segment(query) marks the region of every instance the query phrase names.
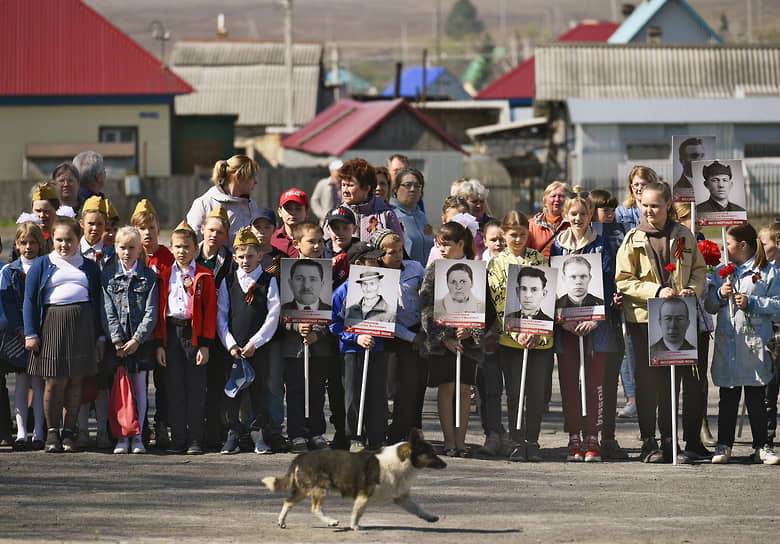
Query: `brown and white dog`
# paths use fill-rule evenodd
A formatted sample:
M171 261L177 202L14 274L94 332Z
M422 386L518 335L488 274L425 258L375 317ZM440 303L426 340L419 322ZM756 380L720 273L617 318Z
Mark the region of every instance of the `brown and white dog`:
M354 530L358 530L360 518L369 504L381 504L391 500L409 512L429 522L438 521L438 517L423 510L410 496L411 483L418 472L424 468L444 469L447 464L436 455L432 445L425 441L420 430L412 428L408 442L402 442L386 447L377 453L366 452L354 453L338 450L320 450L300 454L292 462L286 475L280 478L266 477L261 481L273 492L290 491L289 497L285 500L278 518L278 526L286 529L286 516L290 509L307 496L311 497L312 511L318 518L329 526L338 526L338 520L326 516L320 509L329 489L354 500L350 526Z

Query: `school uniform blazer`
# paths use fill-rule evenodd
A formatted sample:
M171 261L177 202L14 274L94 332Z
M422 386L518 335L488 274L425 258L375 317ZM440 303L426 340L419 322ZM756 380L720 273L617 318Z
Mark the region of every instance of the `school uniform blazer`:
M9 333L14 333L20 329L24 330L24 321L22 311L24 299L25 279L21 258L3 267L2 272L0 295Z
M209 269L197 263L193 286L192 305L191 309L192 313L193 345L198 346L210 347L216 335L217 298L213 275ZM163 266L158 274L160 299L159 306L159 316L155 333L155 338L161 341L163 347L167 346L167 309L170 277L173 266Z
M50 260L49 256L45 255L35 260L29 270L26 278L23 307L24 327L25 336L40 336L43 319L44 306L43 288L57 269L56 265ZM104 337L104 315L102 297L102 291L99 265L84 256L79 267L87 276L89 297L93 310L95 333L96 338Z

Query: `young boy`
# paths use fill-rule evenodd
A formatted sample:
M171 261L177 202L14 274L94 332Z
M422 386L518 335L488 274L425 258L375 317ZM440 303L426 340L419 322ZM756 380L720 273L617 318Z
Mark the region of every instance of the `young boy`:
M219 337L233 359L246 358L254 368L256 376L249 389L254 418L250 426L250 433L255 446L255 454L270 454L272 450L265 440L264 434L268 419L267 383L269 372L269 357L268 346L277 328L280 311L280 301L276 279L264 271L260 265L261 251L259 242L250 229L244 228L237 233L234 242L234 259L238 266L219 287L217 323ZM243 428L239 418L240 396L233 398L226 397L228 436L220 453L227 454L239 453L238 441Z
M206 385L206 365L209 359L209 348L215 336L216 328L215 304L216 296L212 271L194 262L198 244L196 232L183 220L174 230L171 236L171 246L175 261L173 266L163 266L159 272L160 312L154 336L161 341L156 354L157 363L165 368L168 400L168 412L171 431L171 443L167 453L198 455L202 453L203 429L203 419Z
M131 225L139 231L149 267L153 269L158 276L162 267L171 267L174 263L174 256L165 245L159 244L160 229L155 208L148 199L142 199L137 205L131 218ZM158 449L166 449L169 445L168 422L168 407L167 390L165 382L165 369L157 364L152 374L155 388L155 401L156 411L154 419L155 423L153 433L151 426L145 423L144 430L150 430L147 442L153 442Z
M282 355L284 363L284 381L287 394L287 421L291 453L302 453L311 449L323 449L329 446L323 435L326 428L324 413L325 387L328 359L336 357L335 349L329 338L328 325L285 323L282 334ZM315 223L306 221L297 225L293 232L295 246L299 252L299 259L319 259L323 254L323 229ZM317 298L314 303L318 309L332 309L319 300L323 280L323 272L320 263L300 261L293 265L289 280L294 293L297 285L306 285L310 292L307 298L311 298L311 291L316 291ZM305 419L304 344L309 345L309 418Z
M291 258L298 258L298 253L293 244L293 230L296 225L304 221L309 213L309 201L305 192L295 188L290 188L281 195L279 205L278 211L283 223L282 227L275 231L271 240L271 244Z
M354 236L357 231L355 216L347 207L336 207L329 211L325 218L325 227L330 237L325 243L324 255L333 259L333 285L334 289L348 278L349 271L349 263L346 254L352 244L360 240Z
M271 242L276 228L276 217L273 211L267 207L260 207L252 221L250 227L260 243L261 257L260 264L265 271L273 275L278 275L278 260L287 255L273 246Z
M349 283L348 279L334 291L333 295L331 332L339 339L339 348L343 363L343 381L345 393L344 401L346 408L345 431L349 440L349 449L353 452L361 451L365 445L361 437L366 437L369 449L379 449L385 440L387 407L385 393L387 371L385 361L383 338L364 334L348 333L344 331L344 307ZM386 253L365 242L358 242L351 245L347 253L350 265L378 266L379 260ZM361 393L362 373L365 350L370 350L365 409L365 434L357 426Z
M196 262L212 271L216 290L218 291L225 277L233 271L234 265L232 254L225 245L229 235L230 224L226 208L220 205L212 209L205 219L200 229L203 240L200 242ZM205 414L205 446L210 449L218 449L222 446L225 439L225 430L222 423L224 388L227 377L225 364L228 360L224 351L219 343L215 343L212 347L210 355L211 363L207 367L207 384Z

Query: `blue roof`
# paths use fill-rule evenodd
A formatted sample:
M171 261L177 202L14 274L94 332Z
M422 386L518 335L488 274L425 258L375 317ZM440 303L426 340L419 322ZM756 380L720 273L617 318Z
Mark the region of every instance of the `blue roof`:
M640 3L632 13L610 37L607 43L618 44L628 44L641 30L647 26L660 9L670 1L676 1L690 13L696 21L700 23L707 31L718 43L722 43L721 39L706 23L690 5L684 0L648 0Z
M423 66L412 66L404 69L401 76L400 96L407 98L413 98L418 95L422 95L423 88L422 81ZM425 87L430 88L435 81L446 71L444 67L429 67L426 71L426 82ZM381 96L390 97L394 96L395 84L394 80L382 91Z

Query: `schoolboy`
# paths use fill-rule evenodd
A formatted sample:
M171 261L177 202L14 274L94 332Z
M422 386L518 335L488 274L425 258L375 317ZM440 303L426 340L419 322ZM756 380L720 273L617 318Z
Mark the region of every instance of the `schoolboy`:
M273 451L263 438L268 421L267 381L269 372L269 357L268 346L277 329L280 311L280 300L276 279L264 271L260 265L261 252L259 241L248 227L237 232L234 242L234 259L238 266L220 285L218 297L217 330L221 341L233 359L247 359L257 374L249 390L254 417L250 425L250 431L256 454L269 454ZM239 418L240 396L234 398L226 397L225 403L227 409L228 437L220 453L230 454L239 452L238 441L243 428Z
M114 247L114 240L120 226L120 219L118 211L114 205L109 200L108 207L108 218L105 230L102 237L103 242L105 247Z
M260 207L252 220L250 227L260 243L260 248L262 256L260 264L266 272L278 276L278 260L286 256L282 251L274 247L271 242L274 233L276 229L276 216L271 208L265 207Z
M349 281L347 280L334 291L333 296L331 333L338 338L342 362L342 371L346 411L345 430L349 443L350 452L360 452L366 445L370 449L379 449L385 440L387 407L385 395L387 369L385 363L383 338L364 334L348 333L344 331L344 309ZM377 266L385 252L363 241L352 244L347 253L350 265ZM364 413L365 436L362 429L357 428L361 394L362 372L365 350L370 350Z
M271 244L291 258L296 258L298 253L293 244L293 230L296 225L304 221L309 213L309 202L308 197L305 192L296 188L290 188L281 195L279 204L278 213L282 220L283 225L272 236Z
M167 247L159 243L160 229L156 211L152 203L147 199L142 199L137 205L131 217L131 225L139 231L147 260L147 265L158 275L162 267L171 267L174 263L174 256ZM169 446L168 419L168 406L167 389L165 381L165 369L157 364L153 372L153 380L155 388L155 424L152 432L152 428L148 423L144 424L144 430L150 429L149 437L144 439L148 442L153 442L157 448L164 449Z
M171 246L175 261L171 267L163 266L159 273L160 310L155 336L160 343L156 355L157 363L165 368L168 399L168 413L171 432L171 443L167 453L198 455L202 453L203 429L203 420L206 386L206 365L209 359L210 347L216 334L216 295L212 271L194 261L198 246L197 233L183 220L174 230L171 236Z

